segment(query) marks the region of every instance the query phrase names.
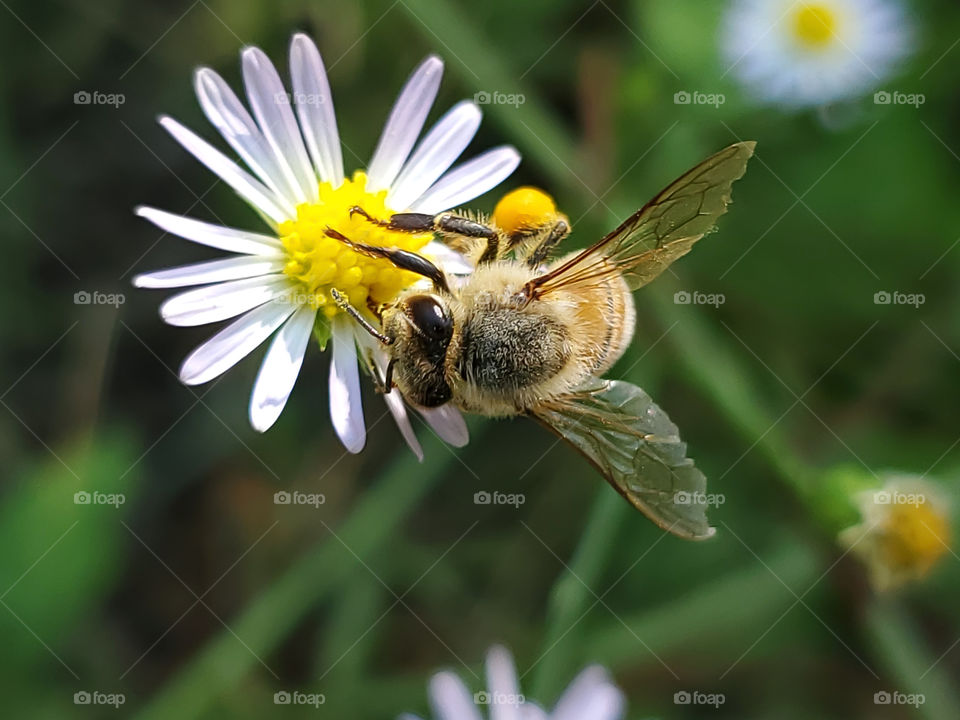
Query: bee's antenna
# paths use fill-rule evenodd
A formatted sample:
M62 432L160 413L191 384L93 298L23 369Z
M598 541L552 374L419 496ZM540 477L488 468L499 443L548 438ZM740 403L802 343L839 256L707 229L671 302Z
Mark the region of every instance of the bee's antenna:
M379 331L361 315L359 311L349 303L348 298L335 288L331 288L330 293L339 308L351 316L367 332L382 343L388 346L394 344L394 339L387 336Z

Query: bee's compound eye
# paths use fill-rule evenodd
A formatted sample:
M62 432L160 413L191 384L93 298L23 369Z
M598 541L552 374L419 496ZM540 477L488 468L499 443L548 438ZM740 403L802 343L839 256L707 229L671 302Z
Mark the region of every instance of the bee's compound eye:
M557 210L553 198L542 190L532 187L520 187L504 195L496 205L492 218L494 223L506 233L513 234L527 230L534 229L549 222L556 214Z
M452 320L445 312L443 306L433 297L425 295L411 297L406 303L409 310L410 317L414 324L425 336L435 339L441 339L448 338L452 332Z

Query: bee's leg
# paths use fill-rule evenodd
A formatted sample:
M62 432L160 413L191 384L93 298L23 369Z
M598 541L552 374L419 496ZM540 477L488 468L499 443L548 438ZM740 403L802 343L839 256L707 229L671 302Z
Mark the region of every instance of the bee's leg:
M388 362L383 380L384 387L386 392L390 392L393 387L393 380L392 380L395 361L395 358L391 357Z
M324 230L326 235L342 242L355 251L371 257L387 259L396 267L416 273L430 279L438 289L449 292L449 287L442 271L428 259L416 253L396 248L374 246L353 242L337 231L328 227Z
M500 233L495 228L465 217L444 212L436 215L420 213L401 213L393 214L388 221L379 220L371 216L358 206L350 208L350 215L359 214L372 223L393 231L413 233L435 232L451 236L485 241L486 245L477 263L489 262L498 258L500 251Z
M370 372L376 392L383 394L389 393L393 389L392 377L394 362L393 358L389 359L384 376L381 376L374 359L371 354L367 354L366 362Z
M534 248L526 258L526 262L529 267L535 268L541 265L548 257L552 251L563 239L569 235L571 229L569 224L566 219L560 218L549 229L543 237L539 244Z
M393 345L394 339L387 336L382 333L366 320L358 310L350 304L348 298L336 289L331 287L330 293L338 307L349 315L367 332L372 336L385 345Z

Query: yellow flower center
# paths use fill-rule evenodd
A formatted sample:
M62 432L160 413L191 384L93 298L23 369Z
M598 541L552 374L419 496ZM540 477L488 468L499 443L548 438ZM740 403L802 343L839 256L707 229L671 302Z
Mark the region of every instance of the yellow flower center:
M821 49L832 41L835 37L838 21L835 11L826 4L820 3L802 3L793 15L793 32L795 37L800 44L811 49Z
M948 519L945 514L934 507L934 503L928 501L917 504L899 503L890 506L881 529L882 537L879 548L885 562L890 567L910 571L919 575L924 575L947 550L950 540L950 528Z
M417 274L397 269L387 260L368 257L351 249L344 243L326 235L325 230L329 227L356 243L418 251L430 241L432 235L402 233L379 227L358 214L351 217L350 208L358 206L375 219L386 220L396 211L385 206L387 190L371 193L366 190L367 175L359 171L336 188L325 182L319 184L319 202L297 205L297 219L284 221L279 227L280 239L290 258L283 269L286 274L300 283L304 297L300 300L323 310L329 318L340 312L330 293L331 287L346 295L352 305L361 310L372 304L376 306L392 301L400 291L420 279Z

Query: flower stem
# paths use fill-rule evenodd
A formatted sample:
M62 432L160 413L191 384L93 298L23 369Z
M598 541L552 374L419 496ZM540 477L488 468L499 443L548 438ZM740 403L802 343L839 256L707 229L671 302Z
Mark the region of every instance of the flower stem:
M535 667L530 696L542 699L555 696L576 670L574 660L579 660L582 637L578 632L580 619L595 600L592 589L598 586L617 531L630 509L620 496L604 485L598 491L579 543L568 568L555 583L551 592L546 619L546 629L543 651Z

